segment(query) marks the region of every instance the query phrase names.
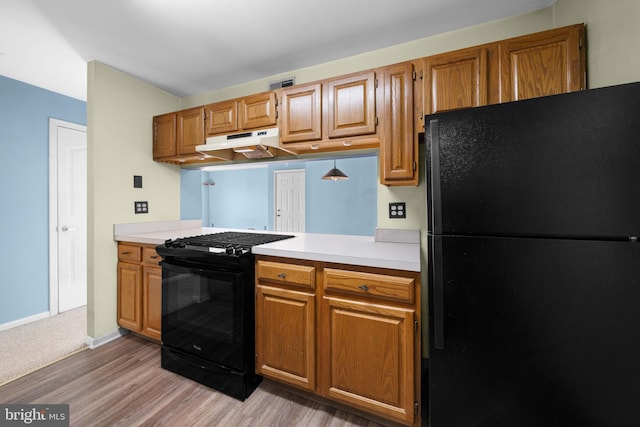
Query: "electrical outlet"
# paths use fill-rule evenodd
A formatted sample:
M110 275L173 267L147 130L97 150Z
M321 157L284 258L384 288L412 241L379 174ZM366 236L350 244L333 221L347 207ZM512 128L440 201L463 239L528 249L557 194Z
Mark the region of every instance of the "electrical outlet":
M406 218L406 203L404 202L391 202L393 203L389 203L389 218L393 219L394 218Z
M135 202L134 203L134 210L135 214L145 214L149 212L148 207L148 202L146 201L137 201Z

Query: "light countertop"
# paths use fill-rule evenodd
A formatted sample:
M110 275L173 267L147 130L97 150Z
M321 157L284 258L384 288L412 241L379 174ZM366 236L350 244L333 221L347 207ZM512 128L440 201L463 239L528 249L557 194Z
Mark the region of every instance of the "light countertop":
M254 254L365 266L395 269L420 272L420 254L419 231L410 231L411 238L403 239L408 230L397 231L384 229L384 233L377 233L378 237L349 235L309 233L277 233L259 230L236 230L202 227L199 219L189 221L178 221L132 224L118 224L114 226L114 240L118 241L145 244L163 244L165 240L228 231L235 231L282 234L293 234L294 238L256 246L251 249ZM399 242L394 240L404 240L412 243ZM398 239L393 236L404 236Z
M371 236L338 235L330 234L300 233L294 238L257 246L252 249L253 254L257 254L338 263L413 271L420 272L420 245L412 243L381 242L377 241Z
M211 233L211 231L205 231L201 224L201 220L189 220L185 221L173 221L144 223L114 224L114 240L122 242L138 243L143 244L153 244L158 245L164 243L166 240Z

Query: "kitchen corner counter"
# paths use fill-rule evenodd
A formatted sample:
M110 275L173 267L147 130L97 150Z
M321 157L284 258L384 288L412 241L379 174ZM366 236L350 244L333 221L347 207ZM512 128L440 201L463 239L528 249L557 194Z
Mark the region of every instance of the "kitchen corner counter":
M158 245L163 243L167 240L202 234L206 232L201 224L201 220L167 221L140 223L114 224L114 241L145 244L153 244Z
M381 237L311 233L283 233L294 235L294 238L256 246L252 250L253 254L364 266L420 272L420 254L419 231L411 231L412 239L405 239L406 230L385 230L375 234ZM228 231L237 231L282 234L267 231L255 230L237 230L202 227L200 220L190 220L129 224L114 224L114 241L159 245L168 240L204 234ZM393 236L401 236L400 242L394 240ZM403 239L413 243L402 243Z

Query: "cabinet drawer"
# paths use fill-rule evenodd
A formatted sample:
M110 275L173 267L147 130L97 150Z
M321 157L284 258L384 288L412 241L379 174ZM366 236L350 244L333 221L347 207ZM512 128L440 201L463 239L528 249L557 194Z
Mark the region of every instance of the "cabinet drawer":
M395 276L363 272L326 268L324 270L324 290L363 296L369 296L389 300L410 303L414 303L414 298L415 279L410 277Z
M142 259L144 263L156 265L163 259L156 253L155 247L144 247L143 250Z
M288 284L307 287L311 289L315 289L315 268L311 266L299 265L259 260L257 261L256 272L258 279L262 279L283 284Z
M140 262L142 258L141 257L141 247L136 245L122 244L118 244L118 260L121 261L136 262Z

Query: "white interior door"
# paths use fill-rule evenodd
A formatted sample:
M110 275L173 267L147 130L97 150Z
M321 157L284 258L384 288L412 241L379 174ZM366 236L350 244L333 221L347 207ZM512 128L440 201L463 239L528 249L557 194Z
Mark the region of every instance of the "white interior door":
M305 232L305 170L283 170L281 171L275 171L275 194L276 198L275 205L276 210L275 215L275 227L276 231L289 232Z
M52 315L85 305L87 300L87 215L86 211L87 201L87 157L86 126L50 119L50 151L52 174L51 192L52 191L50 208L52 235L50 284L50 311Z

